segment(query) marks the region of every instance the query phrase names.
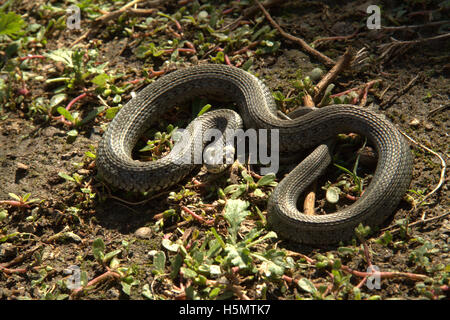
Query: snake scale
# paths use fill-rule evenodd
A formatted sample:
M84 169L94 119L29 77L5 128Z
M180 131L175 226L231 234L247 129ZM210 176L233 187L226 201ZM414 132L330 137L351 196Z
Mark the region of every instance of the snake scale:
M193 152L192 144L202 137L194 133L193 124L201 125L200 133L210 128L242 128L243 122L246 128L279 129L279 151L284 152L293 152L312 147L318 147L279 183L269 198L268 209L268 224L282 237L300 243L314 245L332 244L350 238L360 223L374 227L379 225L393 212L409 186L412 176L412 154L406 141L393 124L364 109L351 105L332 105L321 108L292 120L278 118L276 105L269 90L258 78L243 70L225 65L205 64L171 72L145 87L120 110L109 125L99 145L97 159L97 166L100 174L107 182L121 189L140 191L156 191L172 186L188 175L197 165L175 161L184 154ZM378 156L378 163L371 182L361 197L353 204L335 213L323 215L306 215L297 210L297 201L300 195L324 170L333 159L327 141L341 133L350 132L364 135L376 149ZM238 106L240 116L232 110L223 109L207 112L190 123L186 130L192 132L190 144L182 148L175 148L166 156L156 161L144 162L132 159L132 151L138 139L162 114L175 105L200 95L205 96L223 97L233 101Z

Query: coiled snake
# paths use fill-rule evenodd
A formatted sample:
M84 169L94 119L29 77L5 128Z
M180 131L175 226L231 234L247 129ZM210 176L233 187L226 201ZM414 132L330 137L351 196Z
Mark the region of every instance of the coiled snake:
M127 190L144 191L157 191L176 184L199 165L175 161L193 150L191 145L203 138L193 131L194 123L201 126L200 134L209 128L242 128L242 120L235 111L225 109L208 112L194 120L186 129L192 133L190 144L183 148L175 148L166 156L156 161L143 162L132 159L131 154L138 138L170 107L199 95L210 95L228 97L236 103L246 128L279 129L279 151L293 152L315 146L319 146L287 176L278 185L270 196L268 207L268 223L280 236L301 243L317 245L337 243L352 236L355 227L362 223L373 227L381 224L394 210L409 186L412 174L412 154L406 141L393 124L364 109L350 105L331 105L313 111L293 120L282 119L277 116L276 105L269 90L258 78L238 68L222 65L205 64L172 72L162 77L142 90L121 109L109 125L98 148L97 165L100 175L114 186ZM331 161L330 149L325 142L338 134L349 132L364 135L374 146L378 155L378 162L372 181L359 200L339 212L323 215L306 215L297 210L297 200L302 192L321 174Z

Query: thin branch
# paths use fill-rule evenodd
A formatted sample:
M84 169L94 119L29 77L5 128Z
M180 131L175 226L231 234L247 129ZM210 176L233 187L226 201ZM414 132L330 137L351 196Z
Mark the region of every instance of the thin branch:
M397 57L404 54L408 50L413 47L420 44L437 40L445 39L450 37L450 33L445 33L447 34L442 34L437 36L415 40L407 41L400 41L395 39L391 37L392 42L381 45L377 47L381 50L380 60L391 60L395 56Z
M415 29L429 27L436 26L448 23L450 23L450 20L444 20L440 21L437 21L424 24L415 25L395 26L381 26L381 30L384 31L394 31L410 29Z
M410 80L406 86L400 89L397 93L392 95L387 101L383 101L380 105L381 109L385 110L388 107L394 103L398 98L406 93L410 88L414 86L417 81L421 76L421 72L414 77L414 78Z
M181 206L181 209L192 216L195 219L205 224L209 225L213 225L215 221L213 220L215 219L206 220L202 217L199 215L198 215L188 208L184 206Z
M118 18L121 14L126 13L131 15L140 16L146 16L158 10L153 8L149 9L144 9L132 8L132 6L136 5L142 0L133 0L119 9L111 12L108 12L92 21L91 26L85 33L74 41L69 47L72 47L86 38L95 30L99 28L108 21ZM151 4L155 6L161 4L161 1L153 1Z
M340 73L349 66L352 59L354 55L352 48L347 48L344 54L340 57L338 61L333 67L321 80L314 88L315 93L314 94L314 102L317 103L321 96L324 91L328 86L338 75Z
M381 278L389 279L396 278L405 278L416 281L423 281L427 279L429 279L429 277L425 275L405 272L372 272L374 273L357 271L352 269L347 266L343 265L340 269L355 276L364 278L367 277L374 276L378 276Z
M12 266L20 263L27 258L31 256L34 252L42 247L42 245L40 244L38 244L22 254L18 256L9 262L5 263L0 265L1 268L8 268Z
M434 151L410 137L405 133L403 131L399 130L401 134L414 144L439 158L439 159L441 163L441 169L440 178L438 183L436 187L430 192L418 203L414 206L414 209L420 206L424 201L441 188L445 180L446 164L446 163L442 156L438 153ZM424 213L421 219L422 220L426 219L425 218L425 213Z
M228 30L232 31L233 30L237 27L246 19L248 19L252 17L257 13L259 9L257 5L255 5L246 9L245 9L240 17L231 23L219 29L219 31L223 31ZM263 3L263 4L265 8L269 8L282 3L284 1L282 0L268 0Z
M115 279L117 280L121 278L120 274L116 272L112 271L108 269L108 271L88 282L86 285L74 290L71 294L71 298L74 298L78 296L82 291L99 283L105 281L109 279Z
M296 43L300 45L304 51L311 55L315 57L323 63L328 66L335 66L336 62L313 48L307 43L302 39L294 36L284 31L275 21L260 2L256 0L255 1L261 10L264 14L266 18L271 24L275 28L276 28L283 37Z

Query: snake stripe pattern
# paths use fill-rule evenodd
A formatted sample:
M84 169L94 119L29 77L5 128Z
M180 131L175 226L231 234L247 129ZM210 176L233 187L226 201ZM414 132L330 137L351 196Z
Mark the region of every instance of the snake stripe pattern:
M157 191L173 186L189 174L199 164L183 163L176 160L194 152L193 146L197 143L205 144L201 134L212 127L220 130L246 128L279 130L279 152L297 152L306 148L317 147L314 151L281 181L270 196L267 210L269 226L275 230L279 236L300 243L311 245L326 245L349 239L354 233L354 228L361 223L374 227L380 225L395 209L411 183L413 158L407 142L393 124L366 110L352 105L330 105L307 113L296 119L281 119L277 114L277 107L268 88L256 77L245 71L231 66L211 64L204 64L172 72L160 78L143 89L120 110L109 125L99 145L97 156L97 165L99 173L107 182L121 189L139 191ZM297 210L297 199L306 189L326 168L332 160L330 140L338 134L351 132L364 135L377 150L378 162L371 183L360 198L353 204L337 212L324 215L306 215ZM168 155L156 161L144 162L132 159L132 151L139 137L163 114L172 107L200 95L226 98L234 102L239 108L239 114L231 110L223 109L208 112L192 121L185 129L191 133L181 148L174 147Z

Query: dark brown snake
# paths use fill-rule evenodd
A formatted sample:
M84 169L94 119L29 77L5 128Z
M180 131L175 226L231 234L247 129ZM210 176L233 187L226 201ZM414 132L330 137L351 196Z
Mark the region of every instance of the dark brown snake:
M138 138L164 113L172 106L200 95L226 97L236 103L246 128L265 129L279 129L280 152L294 152L307 148L319 146L277 185L270 197L268 207L268 223L281 237L302 243L316 245L331 244L350 238L354 233L354 228L361 223L374 227L379 225L393 212L409 186L412 175L412 154L404 138L394 125L371 112L352 105L331 105L313 111L293 120L282 119L277 116L277 108L269 90L258 78L238 68L222 65L205 64L172 72L162 77L142 90L121 109L109 125L98 148L97 166L100 174L111 184L122 189L140 191L155 191L167 188L177 183L199 165L181 162L176 159L193 152L192 145L200 140L205 145L201 134L209 128L242 128L242 120L235 111L223 109L209 112L195 119L186 129L192 133L186 147L173 149L168 155L156 161L144 162L133 160L131 154ZM364 135L376 149L378 156L378 163L370 185L355 203L335 213L323 215L306 215L297 210L297 201L301 193L322 173L333 159L326 141L340 133L351 132ZM193 130L194 124L201 125L201 131Z

